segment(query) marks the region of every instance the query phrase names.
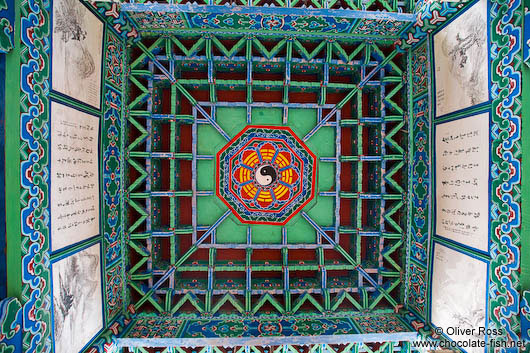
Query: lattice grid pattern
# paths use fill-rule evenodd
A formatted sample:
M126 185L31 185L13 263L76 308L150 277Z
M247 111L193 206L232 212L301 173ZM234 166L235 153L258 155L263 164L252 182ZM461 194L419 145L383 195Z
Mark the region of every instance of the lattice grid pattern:
M400 285L403 275L402 257L405 217L406 153L407 137L404 58L389 42L367 42L305 41L290 37L272 38L201 35L185 37L169 36L139 41L130 51L129 100L127 114L127 236L129 251L128 287L135 310L177 314L197 312L203 315L234 314L240 316L267 314L328 313L336 311L398 308L403 301ZM215 147L207 148L227 141L248 124L257 122L295 127L299 136L317 154L319 175L317 200L305 208L291 230L288 224L268 241L259 240L257 234L272 230L249 227L239 236L229 230L241 225L231 225L231 212L226 208L217 214L215 210L214 167ZM297 112L315 116L299 126L295 117ZM292 240L293 228L308 229L303 237ZM239 109L238 120L225 117L233 109Z

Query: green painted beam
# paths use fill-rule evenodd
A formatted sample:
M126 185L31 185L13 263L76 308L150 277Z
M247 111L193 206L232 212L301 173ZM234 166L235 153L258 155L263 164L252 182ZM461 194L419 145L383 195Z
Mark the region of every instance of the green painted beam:
M20 6L15 1L14 49L6 55L5 98L6 102L5 111L5 179L6 186L5 191L6 239L7 243L6 250L7 272L7 296L22 299L22 284L21 221L20 214L21 210L20 173L20 158L21 154L20 137L20 89L20 68L21 60L20 49Z
M530 154L530 121L527 120L530 116L530 94L522 94L522 116L526 116L527 119L521 119L522 128L521 137L522 151L529 151L522 154L521 179L521 217L522 221L521 228L521 275L520 277L522 290L530 290ZM522 75L522 83L523 87L522 92L530 93L530 68L525 64L521 65Z

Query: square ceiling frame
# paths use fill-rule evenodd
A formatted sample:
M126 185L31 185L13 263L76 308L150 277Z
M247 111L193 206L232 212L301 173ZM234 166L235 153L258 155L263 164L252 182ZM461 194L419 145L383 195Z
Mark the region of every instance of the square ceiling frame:
M187 37L170 35L136 43L130 54L133 59L129 67L129 103L127 111L129 138L127 145L127 169L134 172L127 186L127 201L129 258L128 285L135 310L146 304L154 311L173 314L196 311L202 315L225 315L227 305L236 316L272 315L291 315L299 313L331 314L345 310L396 310L404 300L399 286L403 272L399 251L404 243L405 229L401 215L406 198L406 150L401 145L407 146L406 110L399 106L406 103L406 71L395 58L402 54L387 42L339 42L328 39L305 41L290 36L278 37L271 46L271 39L251 35L229 36L202 34ZM232 106L237 103L218 101L222 91L240 88L246 92L246 99L238 104L247 108L247 123L252 121L252 108L263 107L283 109L282 125L287 123L290 108L316 108L318 116L315 127L302 138L307 141L323 126L334 126L336 133L336 155L320 161L336 164L336 186L340 181L340 166L344 163L356 164L355 189L346 191L339 189L321 194L335 197L335 220L340 220L340 205L343 199L353 201L355 210L366 209L368 204L380 204L371 208L379 220L373 223L378 229L363 229L363 212L357 212L351 225L342 227L337 221L332 227L321 227L302 210L303 218L311 224L318 234L314 248L316 262L309 264L304 260L290 261L286 235L277 247L282 259L276 263L253 261L252 250L274 248L267 244L251 244L251 237L243 244L215 245L215 229L231 212L226 212L213 224L204 227L196 223L196 198L213 192L196 189L197 161L214 157L196 154L197 124L210 125L227 140L231 138L216 121L215 109L219 106ZM153 198L169 198L169 228L162 230L152 228ZM157 159L169 159L169 190L152 191L153 163ZM153 152L153 126L162 121L170 124L169 152ZM367 180L363 180L363 169L370 164L380 166L379 193L368 192ZM180 161L191 161L192 190L178 190L179 179L178 165ZM356 150L350 155L341 155L341 130L348 128L357 133ZM192 199L192 226L179 224L177 209L180 197ZM216 261L217 250L244 248L245 262ZM193 151L179 151L179 132L184 125L191 125ZM229 71L244 67L246 77L238 80L217 79L215 74L224 67ZM252 287L252 275L261 271L265 274L275 271L280 274L276 285L266 279L258 281L262 288ZM244 272L244 283L229 280L217 283L214 278L216 272ZM316 102L293 102L289 99L291 91L315 92ZM268 91L276 89L281 97L278 102L255 101L258 90ZM291 280L296 271L314 271L316 280L292 284ZM169 239L169 262L162 263L153 256L164 251L157 239ZM318 83L291 80L298 72L317 72ZM255 80L254 72L281 72L283 80ZM367 248L378 253L376 266L364 270ZM192 240L188 250L178 253L178 238L190 233ZM206 282L182 278L179 283L177 274L207 273ZM164 93L157 90L157 81L164 84L169 95L170 111L163 112ZM334 271L356 273L351 284L333 276ZM353 81L346 83L334 82L333 77L352 70ZM379 87L379 97L363 98L363 88ZM176 72L183 67L199 72L199 76L177 77ZM340 245L341 235L356 238L349 250ZM327 250L338 252L343 259L326 261ZM190 110L180 115L178 102L188 101ZM201 250L208 260L202 263L192 257ZM343 119L340 112L351 103L349 114L353 118ZM378 156L365 143L374 144L380 147ZM370 126L375 126L380 138L370 136ZM333 90L340 95L329 102ZM399 102L392 100L400 94L403 99ZM397 180L393 176L402 173ZM136 190L144 184L144 190Z

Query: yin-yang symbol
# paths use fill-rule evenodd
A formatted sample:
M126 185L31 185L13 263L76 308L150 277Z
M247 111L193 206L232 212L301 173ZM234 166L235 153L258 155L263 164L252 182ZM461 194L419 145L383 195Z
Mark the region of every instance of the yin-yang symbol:
M277 175L276 171L272 166L268 165L263 165L258 168L255 174L255 178L256 182L262 186L268 186L272 184L276 181L277 177Z

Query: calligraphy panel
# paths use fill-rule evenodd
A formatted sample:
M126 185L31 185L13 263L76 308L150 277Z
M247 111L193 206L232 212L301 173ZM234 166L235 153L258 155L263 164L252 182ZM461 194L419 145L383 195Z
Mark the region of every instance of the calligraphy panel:
M98 148L99 118L58 103L51 102L51 191L50 195L51 209L51 242L52 250L57 250L99 234L99 201Z
M436 187L436 234L473 248L488 252L488 238L489 170L489 112L477 115L436 125L435 131Z

